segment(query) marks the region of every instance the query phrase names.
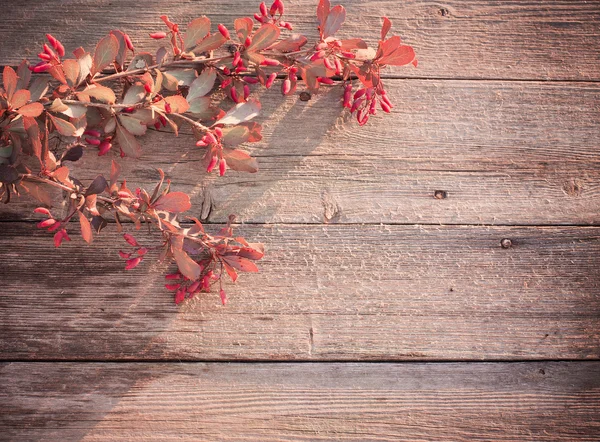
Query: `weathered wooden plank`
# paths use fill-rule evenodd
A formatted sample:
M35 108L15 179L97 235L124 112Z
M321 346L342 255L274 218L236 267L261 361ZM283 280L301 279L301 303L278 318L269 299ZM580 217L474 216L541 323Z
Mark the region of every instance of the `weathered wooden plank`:
M600 438L600 362L534 363L418 364L165 364L13 363L0 365L0 424L4 437L13 440L200 440L375 440L382 441L415 440L590 441Z
M305 223L340 222L478 224L598 224L600 220L600 85L592 83L562 83L387 80L389 93L397 106L391 115L377 116L361 129L340 110L338 89L304 102L294 99L286 100L272 91L263 94L264 141L250 147L259 160L261 170L256 175L229 171L226 177L207 176L199 165L202 152L189 134L174 138L172 134L152 132L143 138L145 153L140 161L123 160L123 176L134 185L152 186L157 177L154 168L163 168L172 179L174 188L192 193L196 212L214 222L224 222L230 213L236 213L243 222L300 222ZM100 172L110 170L110 156L98 158L92 149L75 167L75 175L89 182ZM7 219L30 218L34 203L10 205L0 208L1 217ZM445 190L448 197L442 200L433 198L435 190Z
M419 0L400 2L389 0L380 1L344 0L349 18L341 30L340 36L362 36L375 46L379 33L381 16L389 16L394 22L394 31L416 48L420 62L419 69L399 69L393 73L405 76L444 78L566 79L600 79L598 67L600 48L600 5L596 2L555 0L530 2L475 0L466 1L452 0L433 3ZM207 15L216 23L231 24L234 18L255 13L259 2L254 0L210 0L201 2L183 1L167 5L158 0L145 1L142 8L138 2L120 2L89 0L70 1L60 0L42 2L26 0L14 8L6 8L0 21L0 35L4 36L0 54L0 64L17 64L23 56L33 59L38 52L47 31L63 40L68 51L82 45L90 48L111 29L119 28L127 31L140 50L156 49L158 43L151 41L147 34L164 27L158 16L164 13L183 24L201 15ZM286 4L286 13L299 31L316 38L316 0L301 0Z
M226 284L231 303L222 308L216 294L205 295L181 307L174 306L172 295L163 288L165 269L149 262L128 273L115 250L127 247L116 233L105 232L89 248L74 240L55 251L49 234L37 231L32 224L2 223L0 239L2 279L0 302L0 359L87 359L276 360L453 360L598 358L600 330L600 228L518 228L383 226L316 226L294 225L242 226L239 231L248 238L266 243L267 253L258 274L244 274L237 285ZM513 248L503 249L499 244L504 237L512 240Z

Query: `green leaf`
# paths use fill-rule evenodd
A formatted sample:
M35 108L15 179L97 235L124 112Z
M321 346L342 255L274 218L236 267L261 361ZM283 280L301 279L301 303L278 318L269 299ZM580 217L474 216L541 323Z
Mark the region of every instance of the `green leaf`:
M140 85L132 85L127 91L123 99L122 104L128 105L132 105L136 104L140 102L145 98L146 94L144 87Z
M196 19L189 23L185 34L183 38L185 51L189 51L197 44L209 34L211 23L209 18L203 16Z
M195 98L202 97L206 95L213 87L216 80L216 72L214 68L208 68L203 71L190 85L188 94L186 98L189 103Z
M119 121L124 128L129 132L134 135L140 136L145 134L147 130L147 126L143 124L140 120L134 117L125 115L119 115Z
M223 155L226 160L228 166L233 170L254 173L258 171L258 164L255 158L253 158L245 152L238 149L223 148Z
M226 113L225 116L213 124L234 125L246 121L248 121L257 116L261 107L259 101L248 101L246 102L240 103L235 106Z
M338 5L331 9L328 15L323 28L323 37L324 39L333 35L338 31L345 20L346 12L344 6Z
M223 45L227 41L225 37L219 32L211 35L202 40L192 51L196 54L200 54L204 52L208 52L217 49Z
M261 26L252 38L252 42L246 51L252 52L256 52L265 49L275 43L279 36L280 32L279 28L273 24L269 23Z
M253 27L253 23L252 19L248 17L239 18L234 21L234 27L237 37L243 44L252 31Z
M119 43L117 38L114 35L110 34L105 37L97 44L93 58L93 63L92 74L96 74L114 62L119 50Z
M124 153L128 156L135 158L139 158L141 155L141 146L133 134L128 131L121 125L117 123L116 132L116 139Z

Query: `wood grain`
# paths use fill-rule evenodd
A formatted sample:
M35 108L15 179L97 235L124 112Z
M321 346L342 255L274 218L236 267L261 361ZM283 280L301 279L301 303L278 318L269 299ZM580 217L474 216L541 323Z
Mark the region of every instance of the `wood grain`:
M600 363L539 363L449 364L152 364L13 363L0 365L0 425L3 429L3 437L12 440L60 440L105 441L128 440L312 440L398 441L433 440L471 441L477 440L520 441L592 441L600 438Z
M536 0L532 2L479 0L431 2L416 0L399 2L394 0L346 0L341 3L347 8L348 18L339 34L343 37L363 37L376 46L382 16L389 16L394 22L393 31L416 48L420 63L418 69L407 68L392 70L388 74L411 77L452 78L572 80L599 80L600 26L600 3L593 1ZM110 30L118 28L128 32L139 50L155 50L159 45L148 37L148 33L164 29L159 16L165 13L182 25L201 15L207 15L214 23L232 24L234 18L258 12L256 0L210 0L199 2L189 0L166 4L159 0L144 1L142 8L138 2L118 2L106 0L57 0L43 2L24 0L16 8L5 8L0 26L3 43L0 49L0 64L17 64L24 56L33 60L40 49L46 32L50 32L62 40L69 52L80 45L90 49ZM286 5L286 13L297 31L316 37L316 0L299 0Z
M231 302L223 308L214 292L179 308L163 286L165 269L155 265L153 256L136 270L128 272L115 251L128 246L115 232L105 232L88 248L78 239L54 251L49 234L37 231L32 224L2 223L0 266L3 273L0 302L0 357L4 359L101 360L125 359L218 360L507 360L599 358L600 326L600 228L512 228L389 226L313 226L299 225L241 226L238 232L253 241L265 242L267 251L258 274L243 274L238 285L225 285ZM506 250L499 246L502 238L510 238L514 246ZM142 244L150 245L141 234Z
M359 127L342 112L338 102L340 92L337 88L306 103L295 98L285 99L273 91L262 94L263 113L258 120L264 124L264 141L248 147L259 159L260 171L254 174L231 171L224 177L207 176L199 164L202 153L189 133L176 138L172 134L152 132L142 138L145 153L140 161L122 160L123 176L131 184L152 188L158 175L154 169L161 168L167 172L175 188L192 194L196 214L211 221L223 223L232 212L243 222L262 223L378 223L469 224L600 224L600 85L592 83L477 82L473 81L387 80L389 94L397 105L392 114L374 117L367 126ZM98 173L110 171L110 157L97 157L92 150L74 167L75 176L90 183ZM0 217L7 219L31 219L35 203L13 204L0 208ZM446 190L448 198L442 200L433 198L436 190Z

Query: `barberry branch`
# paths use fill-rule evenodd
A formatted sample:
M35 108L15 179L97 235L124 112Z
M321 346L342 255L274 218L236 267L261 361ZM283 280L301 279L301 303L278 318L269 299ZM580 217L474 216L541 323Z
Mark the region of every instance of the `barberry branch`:
M155 53L137 52L128 34L117 29L101 39L92 52L77 47L69 59L61 42L49 33L38 57L41 61L34 65L24 60L16 70L5 66L0 91L0 198L9 203L12 195L28 194L45 205L34 212L47 216L37 226L53 233L56 247L69 240L70 220L78 214L80 234L88 244L113 219L119 230L123 228L122 220L128 220L138 230L144 223L161 233L158 244L141 246L131 234L124 234L125 241L134 249L130 252L119 251L128 271L140 265L149 251L158 251L161 259L173 259L178 271L167 275L166 289L174 291L176 304L209 288L218 281L223 304L226 299L221 280L225 273L235 282L239 272L258 272L255 262L263 257L263 246L233 235L232 216L227 226L214 235L207 234L197 218L187 217L192 224L181 223L182 214L192 209L189 195L172 189L161 170L154 190L130 189L124 179L120 181L120 165L113 158L109 174L100 174L87 186L72 175L69 164L93 153L137 159L144 155L140 140L149 128L170 128L177 135L181 125L189 125L203 155L199 165L209 173L218 167L219 176L230 170L253 173L258 170L257 160L239 147L262 139L260 124L253 121L261 109L255 88L271 89L279 79L283 96L293 94L299 86L313 93L340 82L344 86L342 103L362 126L380 109L387 114L393 109L379 74L385 66L417 65L414 50L395 36L387 38L392 23L384 17L377 50L369 49L361 38L338 39L335 35L346 19L344 6L331 6L329 0L320 0L317 9L319 40L309 43L305 35L286 33L294 27L284 19L283 0L275 0L269 9L263 2L254 18L240 17L233 22L233 34L221 23L213 34L209 17L194 18L184 30L166 16L160 16L166 28L149 34L152 39L168 42ZM65 192L66 216L62 218L52 215L51 187ZM31 72L51 75L53 82L41 76L31 82Z

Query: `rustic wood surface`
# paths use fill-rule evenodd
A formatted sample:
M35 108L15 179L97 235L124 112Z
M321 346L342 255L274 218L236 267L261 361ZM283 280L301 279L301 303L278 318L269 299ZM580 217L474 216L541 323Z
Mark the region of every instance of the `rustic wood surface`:
M541 0L528 2L522 1L459 0L434 2L419 0L346 0L347 20L340 31L339 36L362 37L373 44L377 42L382 16L388 16L394 23L393 31L416 49L420 68L389 71L390 75L402 77L446 78L570 80L599 80L598 59L600 52L600 6L597 1ZM16 64L27 54L32 58L38 53L47 31L62 39L68 51L80 46L92 46L111 29L120 28L126 30L140 50L156 49L160 43L151 41L146 34L164 28L159 16L166 13L182 25L201 15L207 15L213 23L231 24L235 18L244 15L251 16L258 11L258 0L216 0L165 2L161 0L133 1L103 0L51 1L21 0L18 8L8 8L0 22L0 35L4 36L0 54L0 62ZM295 0L286 3L286 15L298 30L314 38L317 34L315 20L317 0Z
M271 360L462 360L575 359L600 358L600 228L447 227L346 225L342 226L273 225L243 226L238 230L245 236L264 242L268 251L258 274L242 274L238 284L226 287L232 302L223 308L214 293L178 308L163 287L165 270L149 262L130 272L123 271L124 261L117 255L114 243L126 245L115 232L106 232L89 248L73 242L54 251L47 233L32 231L31 224L3 223L0 249L9 250L12 242L18 246L0 256L0 268L4 269L3 288L12 296L1 298L0 356L5 359L74 359ZM504 250L500 244L503 238L510 238L514 246ZM39 277L27 282L32 273ZM53 270L60 261L60 272Z
M394 20L393 31L416 48L420 67L386 71L384 80L396 106L391 116L376 118L360 129L336 105L341 93L335 88L306 102L261 92L265 140L251 148L261 167L256 175L229 173L225 178L206 177L196 164L199 156L190 134L148 133L141 162L122 162L124 174L133 185L150 186L163 167L177 189L192 193L195 214L210 223L222 223L230 213L237 213L244 236L267 243L267 254L257 274L243 274L239 284L226 287L231 302L223 308L213 293L177 308L162 286L163 267L149 263L127 273L112 244L118 233L106 231L89 247L78 240L54 250L49 235L35 230L32 202L24 199L0 209L0 440L549 440L600 440L600 1L442 1L344 0L349 16L341 34L376 41L382 14ZM90 48L112 28L126 29L139 50L153 50L159 45L146 36L162 26L158 16L165 13L183 24L202 14L228 25L235 16L254 14L258 0L159 1L25 0L16 5L5 1L0 23L0 65L16 65L24 56L33 60L47 31L57 35L70 51L80 44ZM299 31L315 37L314 0L286 1L286 13ZM87 155L74 167L77 177L88 181L109 167L110 159ZM434 199L435 190L446 191L446 199ZM501 248L501 239L511 239L511 248Z
M27 439L104 441L109 440L274 440L375 440L380 441L415 440L594 441L600 431L598 404L600 400L600 363L542 363L447 364L194 364L130 364L49 363L34 364L12 363L0 365L0 404L11 404L0 416L5 438Z
M264 140L249 148L258 158L260 170L255 174L230 172L223 178L205 175L198 163L202 155L189 131L176 138L170 133L151 132L144 139L144 153L141 162L123 162L123 174L130 183L152 189L158 176L155 168L162 168L173 181L173 188L191 193L197 214L213 222L223 222L234 212L240 221L257 223L380 223L537 225L542 224L600 224L600 83L563 83L475 81L387 80L392 101L399 104L388 118L373 118L366 127L358 127L338 106L341 92L337 88L306 103L294 98L284 99L274 90L262 94L263 106ZM91 148L87 155L73 166L75 176L90 183L99 172L110 171L110 156L98 157ZM35 203L28 199L25 204L9 205L2 216L11 219L31 219ZM436 190L446 190L447 198L442 200L433 198Z

